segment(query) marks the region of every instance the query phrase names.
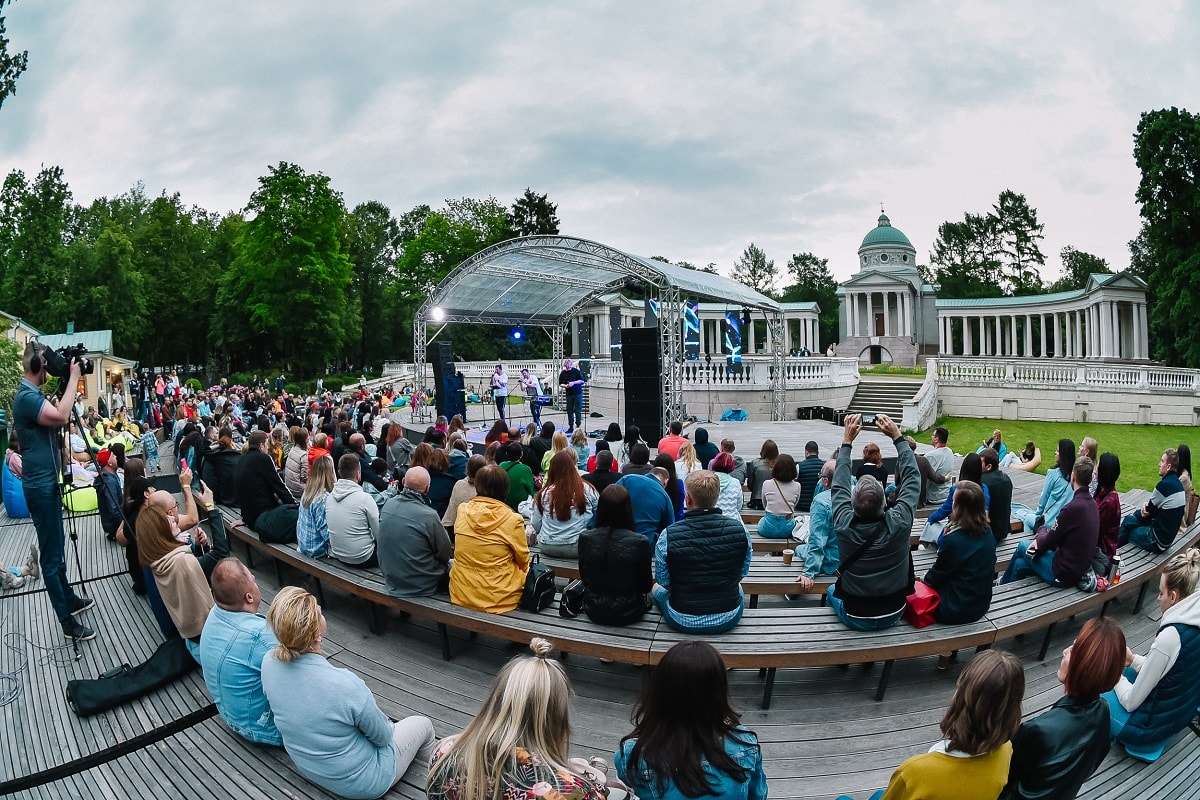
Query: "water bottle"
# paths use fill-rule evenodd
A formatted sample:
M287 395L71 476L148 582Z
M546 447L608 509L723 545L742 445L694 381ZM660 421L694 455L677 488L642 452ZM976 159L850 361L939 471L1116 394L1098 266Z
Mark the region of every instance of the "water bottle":
M1121 556L1118 554L1113 557L1109 572L1109 580L1110 584L1115 585L1119 583L1121 579Z

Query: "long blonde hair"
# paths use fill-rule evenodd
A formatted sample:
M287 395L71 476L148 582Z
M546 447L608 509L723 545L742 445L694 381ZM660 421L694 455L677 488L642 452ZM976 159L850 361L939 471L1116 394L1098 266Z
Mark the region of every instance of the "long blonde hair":
M679 449L679 456L678 460L687 472L690 472L700 468L700 465L692 442L684 442Z
M267 621L279 644L272 652L279 661L288 662L319 645L321 640L320 627L321 612L315 597L301 587L284 587L276 596L267 613Z
M553 646L545 639L534 637L529 645L535 656L512 659L500 670L477 716L455 740L447 754L432 767L428 779L428 786L439 785L446 775L455 772L462 776L461 797L501 799L504 783L498 779L518 747L539 754L547 766L556 771L572 772L567 763L570 745L569 705L570 701L570 686L562 666L549 656ZM494 786L488 793L489 778Z
M330 455L322 455L314 461L310 469L307 482L301 500L301 505L307 509L322 494L330 492L336 483L333 462Z

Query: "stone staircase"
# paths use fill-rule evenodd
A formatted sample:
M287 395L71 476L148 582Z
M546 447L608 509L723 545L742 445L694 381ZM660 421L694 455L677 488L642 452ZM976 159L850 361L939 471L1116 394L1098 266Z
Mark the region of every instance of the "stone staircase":
M876 414L885 414L899 424L903 416L902 403L913 398L920 391L923 380L878 380L863 378L858 385L855 393L847 409L847 413Z

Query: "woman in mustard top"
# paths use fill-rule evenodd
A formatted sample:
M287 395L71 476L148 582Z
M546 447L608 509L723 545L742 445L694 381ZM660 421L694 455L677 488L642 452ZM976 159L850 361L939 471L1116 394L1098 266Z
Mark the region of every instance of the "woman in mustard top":
M1012 750L1010 740L1021 724L1021 706L1025 685L1023 667L1016 657L1004 651L988 650L975 656L960 675L954 695L940 725L944 738L926 753L909 758L894 772L882 798L888 800L996 800L1007 782Z
M460 506L454 525L455 553L450 572L450 596L454 604L491 613L503 613L517 608L523 591L529 564L529 552L523 518L504 503L509 491L509 478L504 469L494 464L480 469L475 478L476 496Z

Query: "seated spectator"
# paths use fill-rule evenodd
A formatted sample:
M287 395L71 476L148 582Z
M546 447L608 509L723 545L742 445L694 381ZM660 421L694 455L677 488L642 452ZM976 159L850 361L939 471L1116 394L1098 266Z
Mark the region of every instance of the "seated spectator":
M1076 458L1075 446L1072 440L1063 438L1059 440L1054 467L1047 471L1037 509L1032 509L1022 504L1013 504L1013 515L1024 523L1026 532L1033 532L1043 526L1052 527L1059 512L1073 497L1071 482L1072 467Z
M1008 455L1008 449L1003 442L1002 433L1000 429L995 429L989 439L981 444L976 450L976 454L981 454L984 449L992 449L996 451L999 459L1002 460Z
M388 591L394 597L410 597L429 596L449 589L449 561L453 553L453 545L435 510L428 505L429 475L423 467L416 467L406 471L402 490L386 502L380 512L378 543L378 558Z
M320 652L327 625L315 598L300 587L283 587L268 610L267 620L279 643L262 661L262 683L286 750L298 771L307 779L330 792L345 798L379 798L398 782L414 760L426 760L433 752L435 733L430 719L413 715L394 723L378 708L370 688L352 671L332 666Z
M600 452L610 452L613 456L614 464L616 460L616 455L612 451L610 443L602 439L595 441L594 450L589 456L583 471L588 473L596 471L597 457Z
M655 542L655 573L654 598L668 624L677 630L691 633L708 634L724 632L734 627L742 616L744 605L740 581L748 572L751 559L751 542L742 523L726 517L716 506L721 489L718 476L711 471L703 470L691 474L685 482L687 510L683 519L662 531Z
M1178 463L1177 472L1185 494L1185 513L1183 523L1185 527L1193 524L1199 506L1191 478L1191 462L1190 447L1186 444L1180 444L1176 450Z
M986 447L979 455L982 469L982 484L988 496L988 506L989 524L994 538L997 544L1003 542L1011 531L1012 501L1013 486L1010 477L999 468L1000 460L996 451Z
M1073 643L1064 650L1057 675L1066 693L1052 707L1037 717L1022 724L1012 740L1013 749L1007 786L1001 796L1005 800L1036 800L1042 798L1075 798L1086 780L1095 772L1110 750L1110 717L1108 704L1100 697L1117 683L1125 663L1126 646L1124 633L1110 617L1099 617L1087 621Z
M767 800L767 784L758 737L740 724L740 716L730 707L726 666L717 650L704 641L683 641L670 648L644 684L642 695L633 713L634 730L622 739L613 761L618 777L641 797L696 797L743 798L747 800Z
M1035 540L1025 540L1018 544L1016 551L1001 581L1007 583L1034 574L1055 586L1074 587L1091 569L1092 558L1096 551L1099 525L1097 507L1087 489L1092 477L1093 465L1090 459L1083 457L1073 463L1071 475L1071 486L1074 491L1073 499L1063 507L1051 528L1040 528Z
M740 484L745 485L747 465L743 458L735 453L736 444L734 440L730 438L721 439L720 446L720 451L728 454L733 458L735 466L730 475Z
M679 453L678 458L674 461L676 474L680 476L680 480L686 480L687 475L704 468L700 463L696 453L695 448L690 442L685 442L679 449ZM669 457L671 456L660 452L659 455Z
M685 510L683 500L684 489L683 480L677 477L674 461L667 454L657 454L652 463L655 468L651 473L659 479L671 500L672 506L675 510L675 521L681 519ZM666 473L665 477L658 473L659 469Z
M397 479L402 477L404 471L408 468L415 446L404 434L403 427L398 421L389 426L385 439L385 459L388 466L390 477Z
M954 464L954 455L948 446L949 431L944 427L936 427L931 435L932 450L926 453L925 457L933 471L947 478L951 475ZM925 486L926 498L927 503L931 505L941 505L945 500L949 488L945 479L942 483L932 482L927 482Z
M749 503L751 509L762 509L762 484L771 477L775 461L779 455L778 447L772 439L766 439L760 450L760 456L751 463L747 473L747 480L751 493Z
M921 536L922 545L932 546L939 538L945 527L943 521L949 518L953 509L953 500L956 490L956 484L952 484L949 488L945 501L927 518L926 525ZM982 459L978 454L970 453L964 457L960 466L958 480L972 482L978 485L982 485ZM990 501L990 496L986 486L983 490L985 509Z
M485 444L490 444L494 442L500 442L502 445L508 443L509 437L507 422L502 418L496 420L489 431L485 436Z
M681 435L683 427L681 420L672 420L669 424L669 430L668 434L660 439L657 448L657 453L665 453L673 459L678 459L679 455L679 448L688 440Z
M39 552L36 544L32 544L25 563L20 567L8 567L0 563L0 589L7 590L13 590L25 587L29 583L40 578ZM649 576L649 552L647 547L646 572Z
M188 649L198 661L198 648L205 621L213 603L207 577L219 561L229 555L228 541L219 510L213 505L211 491L202 483L201 499L209 512L213 535L212 549L208 552L201 552L207 540L204 531L197 526L192 529L192 540L181 539L181 528L174 497L166 492L156 492L138 516L136 533L140 563L149 570L165 609L178 634L187 640ZM186 485L183 492L189 509L183 518L185 526L195 524L195 503ZM181 484L186 477L190 485L190 470L181 475Z
M458 476L451 471L449 456L445 450L439 448L434 450L425 466L430 476L430 486L427 499L435 511L440 515L445 513L449 505L450 497L459 478L465 476L465 463L463 474Z
M308 458L308 431L302 427L297 425L292 427L290 433L292 446L285 459L284 470L284 484L294 497L299 498L303 493L310 465Z
M709 441L709 435L707 429L698 427L695 432L695 442L694 446L697 460L700 462L702 469L709 469L711 461L715 458L719 451L716 445Z
M364 490L380 509L392 497L400 491L399 487L395 482L389 481L387 487L383 492L377 491L375 487L366 481L361 484ZM385 459L377 457L371 460L371 468L376 475L387 475L388 472Z
M720 492L717 503L718 507L724 515L744 526L741 516L744 500L743 485L732 479L731 472L734 466L732 458L729 454L720 453L712 461L710 470L717 474L720 484Z
M957 800L995 800L1008 779L1012 749L1010 740L1021 724L1021 703L1025 688L1025 677L1020 661L1010 653L998 650L988 650L975 656L960 675L954 695L940 723L941 732L945 738L933 746L928 753L908 758L893 774L883 797L910 800L921 798L953 798Z
M649 447L644 443L639 443L634 445L629 454L629 458L627 462L623 464L621 471L622 475L646 475L651 471L652 467L649 463L650 457Z
M634 529L652 542L662 530L675 521L673 506L665 488L665 478L661 479L652 474L646 475L626 475L619 479L616 485L624 486L630 495L634 514Z
M796 465L797 475L801 490L796 503L795 511L799 513L808 513L811 508L812 500L821 489L819 478L825 462L819 457L819 447L817 442L809 440L805 446L805 457Z
M580 427L574 431L571 437L571 445L577 455L577 471L583 473L586 469L588 460L591 454L591 450L586 432Z
M493 613L503 613L516 608L522 595L529 566L529 550L522 517L506 505L505 498L510 496L509 475L503 467L488 465L478 471L475 481L476 495L460 507L455 526L455 557L450 570L450 593L453 604Z
M539 470L534 473L544 475L548 471L550 459L559 453L568 450L574 452L566 434L561 432L557 432L553 435L551 448L543 454L539 466Z
M578 544L580 577L584 585L583 612L594 622L605 625L624 626L640 620L648 609L653 579L651 569L653 553L649 539L634 530L633 511L628 491L621 485L611 485L600 492L594 526L580 535Z
M874 419L878 429L893 440L896 448L899 477L897 488L898 500L893 508L886 510L883 487L873 476L865 475L851 488L850 462L852 444L862 428L861 415L850 415L845 419L844 433L831 490L840 559L840 577L827 591L828 604L843 623L855 630L878 630L890 627L901 619L907 596L912 593L909 540L920 484L914 453L901 436L897 425L886 415L880 414Z
M312 558L322 558L329 554L329 530L327 520L327 506L328 496L335 486L336 478L332 459L326 454L317 459L312 466L300 501L297 524L297 541L298 549L302 554Z
M803 563L801 574L796 580L806 592L812 590L816 577L837 575L840 560L837 538L833 526L832 494L830 490L837 461L830 460L824 463L818 478L821 490L814 497L810 511L808 540L795 554Z
M1014 452L1010 450L1006 457L1001 460L1001 466L1006 469L1011 468L1026 471L1031 471L1039 465L1041 460L1041 454L1034 441L1029 440L1021 451Z
M582 480L576 465L577 455L572 448L556 452L549 462L544 485L535 497L531 522L536 543L543 554L555 557L578 558L578 537L587 527L595 512L598 494L593 487Z
M462 733L441 740L431 761L426 787L428 800L451 800L542 797L548 800L605 800L605 792L570 765L570 686L562 666L550 656L552 644L536 636L529 644L534 657L512 659L500 670L478 714Z
M1103 565L1106 571L1119 546L1119 532L1122 519L1120 500L1115 488L1121 469L1118 457L1111 452L1101 455L1097 471L1097 490L1094 495L1098 511L1099 527L1098 548L1104 558Z
M340 459L338 465L338 478L326 501L326 518L329 531L330 555L347 565L366 568L378 566L377 545L379 522L379 508L361 487L360 463L357 453L347 452Z
M447 508L441 519L442 524L453 537L453 529L459 507L476 494L474 483L475 478L479 470L487 464L486 457L479 455L473 455L468 460L465 477L455 483Z
M631 425L626 429L624 438L618 452L614 452L617 461L622 467L630 461L633 448L639 443L645 443L640 436L640 428L636 425ZM647 462L649 448L647 444Z
M921 483L921 491L918 503L920 508L928 505L927 489L929 484L941 486L949 481L949 477L936 471L925 456L917 452L917 441L911 436L906 436L905 440L913 451L916 457ZM894 485L887 488L887 501L889 508L898 499Z
M1200 682L1195 678L1200 672L1200 594L1195 592L1200 575L1200 550L1191 548L1168 559L1159 580L1158 600L1162 615L1154 642L1146 656L1137 655L1127 649L1125 661L1127 668L1113 690L1104 695L1111 713L1111 735L1121 744L1143 750L1154 750L1187 726L1200 704Z
M310 445L307 452L308 462L310 469L317 458L326 455L330 455L329 444L329 438L327 434L323 432L318 432L312 437Z
M771 479L763 483L762 494L765 513L758 527L758 534L764 538L777 539L786 539L791 537L796 524L795 514L801 492L801 484L796 480L797 470L795 462L789 454L780 454L775 463Z
M607 450L599 450L594 457L595 463L593 469L584 475L583 479L592 485L597 491L602 493L605 488L616 483L621 477L620 473L615 470L615 461L611 452ZM597 442L598 446L606 443L602 442Z
M510 442L503 448L507 460L501 462L499 466L508 475L506 502L510 509L516 511L521 503L533 496L536 489L532 470L521 461L523 450L519 442Z
M854 475L856 479L860 478L865 475L872 475L886 490L889 476L884 464L879 446L873 443L867 443L864 447L862 453L862 462L855 471Z
M1085 456L1091 459L1093 464L1097 464L1099 455L1098 450L1098 441L1092 437L1088 436L1081 441L1076 457L1081 457ZM1097 487L1097 476L1094 471L1092 482L1089 488L1089 494L1095 495Z
M117 472L117 459L112 450L105 448L97 453L96 460L99 470L93 485L96 491L99 515L102 529L108 540L115 541L117 531L122 521L122 489Z
M1171 546L1180 528L1186 509L1186 495L1177 473L1178 455L1174 449L1167 449L1160 458L1159 471L1160 479L1151 498L1146 502L1141 510L1126 517L1122 523L1118 541L1121 546L1131 541L1138 548L1154 553L1163 553Z
M544 455L553 448L555 432L555 426L553 422L547 421L542 423L540 434L532 439L529 444L531 466L535 474L541 474L541 467Z
M278 746L283 743L262 685L261 670L264 656L278 644L263 615L258 613L262 595L253 575L237 558L226 558L218 562L212 573L212 592L215 602L204 623L199 650L199 659L208 691L222 718L233 731L250 742Z
M280 478L274 464L266 451L268 434L255 430L249 437L246 451L238 463L236 471L236 488L238 504L241 508L243 522L258 533L263 540L276 543L295 541L298 506Z
M448 456L450 465L448 471L456 481L465 478L466 464L470 456L469 448L464 433L454 433L449 435L445 449Z
M366 438L360 433L354 433L349 438L348 445L349 451L356 455L360 463L360 483L370 483L380 494L388 488L388 482L385 476L376 473L371 466L372 457L368 455Z
M954 506L946 532L941 541L935 563L921 580L940 594L940 601L933 615L938 623L961 624L975 622L982 618L990 605L996 565L996 543L990 527L984 499L985 492L975 481L963 480L953 487Z

